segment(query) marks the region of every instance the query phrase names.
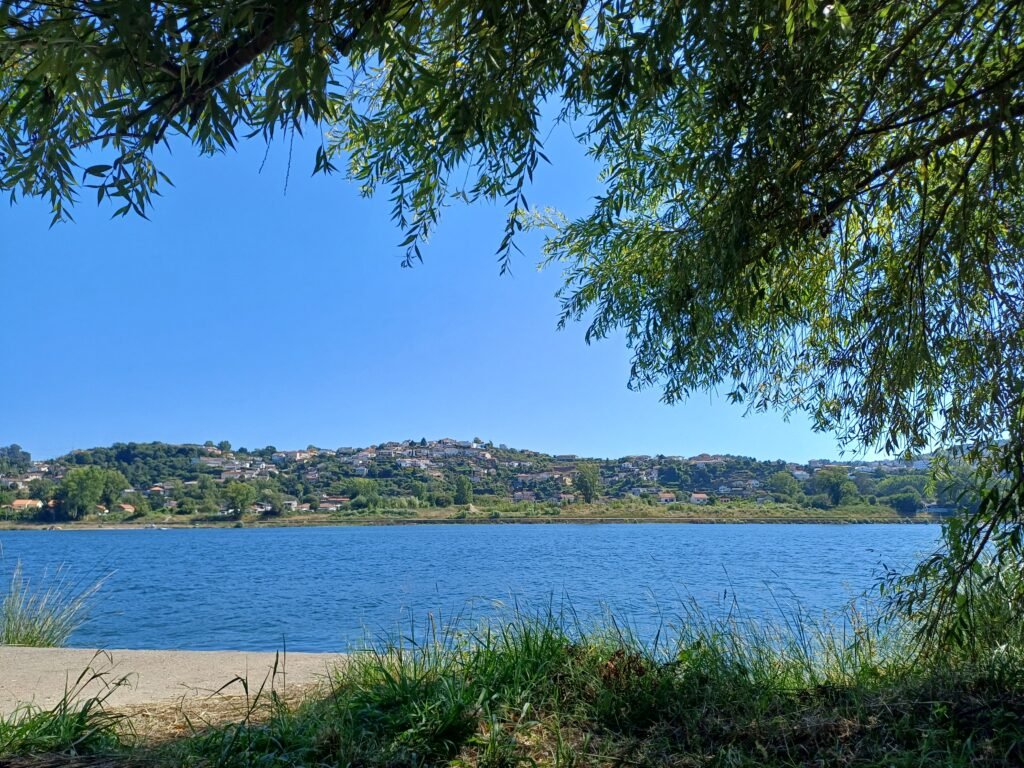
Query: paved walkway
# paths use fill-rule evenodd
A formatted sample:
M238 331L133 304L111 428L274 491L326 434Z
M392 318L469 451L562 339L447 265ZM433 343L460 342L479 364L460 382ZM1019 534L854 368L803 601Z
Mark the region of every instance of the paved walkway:
M79 688L79 698L109 692L108 706L126 707L207 697L237 677L247 678L251 694L255 692L272 671L275 661L275 653L223 651L150 651L127 650L46 649L0 646L0 716L8 714L20 704L30 703L45 708L51 707L63 697L66 689ZM279 657L274 686L279 691L293 685L307 685L325 677L343 658L339 654L288 653ZM236 681L222 692L226 695L243 693L243 687Z

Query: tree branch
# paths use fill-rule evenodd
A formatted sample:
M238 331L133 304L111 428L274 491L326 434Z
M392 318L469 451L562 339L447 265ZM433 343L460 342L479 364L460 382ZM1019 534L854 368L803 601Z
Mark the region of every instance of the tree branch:
M851 191L830 200L819 210L802 218L798 224L802 230L809 229L821 223L880 179L910 164L928 157L938 150L985 131L997 128L1009 121L1024 116L1024 103L1018 103L1005 110L999 110L986 119L974 121L948 130L917 148L909 150L892 158L858 180Z

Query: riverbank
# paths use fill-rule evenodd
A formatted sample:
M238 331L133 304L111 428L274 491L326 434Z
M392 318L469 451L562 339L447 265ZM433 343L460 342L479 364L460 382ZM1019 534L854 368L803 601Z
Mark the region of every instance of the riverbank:
M944 517L923 513L911 516L900 515L883 506L841 507L825 511L777 505L729 507L696 507L683 513L642 504L631 507L592 505L575 510L561 511L557 514L525 512L521 514L497 513L486 508L469 506L422 510L401 509L361 513L316 513L274 516L262 515L246 515L240 518L157 514L128 519L90 518L73 521L50 521L0 520L0 530L129 530L163 528L227 528L246 527L259 528L337 526L555 524L636 524L649 523L704 524L730 523L741 524L853 524L876 523L899 524L933 524L943 522Z
M266 680L279 690L290 686L306 687L323 679L345 658L336 654L304 653L271 653L228 651L111 650L65 648L37 648L0 645L0 717L9 715L20 706L29 705L45 709L51 708L63 700L69 687L74 689L81 700L102 696L106 706L119 708L177 702L182 703L209 698L219 691L224 695L239 695L244 692L236 682L243 679L257 685Z
M299 700L273 696L250 677L245 705L234 717L178 720L179 729L139 727L139 711L94 701L0 720L0 761L20 756L30 766L33 753L45 752L38 765L54 765L54 754L100 756L108 766L360 766L443 765L469 767L654 765L669 766L724 765L748 766L871 765L1010 766L1024 764L1024 666L1017 644L973 658L946 647L941 654L920 657L899 641L856 622L848 635L801 622L798 632L695 619L676 634L655 645L641 645L613 626L583 636L549 620L522 619L466 634L443 634L354 656L334 670L328 685L311 688Z

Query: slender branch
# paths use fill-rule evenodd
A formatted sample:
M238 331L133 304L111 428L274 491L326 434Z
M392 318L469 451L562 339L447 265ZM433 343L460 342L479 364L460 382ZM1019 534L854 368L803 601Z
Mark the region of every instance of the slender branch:
M829 218L833 214L870 187L877 181L906 166L930 156L937 151L981 132L997 128L1013 119L1018 119L1024 116L1024 102L1013 105L1009 109L996 112L986 119L974 121L948 130L920 146L893 157L863 177L854 184L852 190L829 201L819 210L802 218L798 224L801 229L810 229Z

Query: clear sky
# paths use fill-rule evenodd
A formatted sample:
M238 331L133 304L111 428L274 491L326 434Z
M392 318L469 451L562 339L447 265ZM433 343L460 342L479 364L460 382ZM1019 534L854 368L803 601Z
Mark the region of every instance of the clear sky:
M110 220L111 206L96 207L88 194L75 210L76 222L50 228L47 205L31 200L0 210L0 282L3 298L3 353L0 357L0 444L19 443L38 458L117 441L199 442L209 439L250 447L360 446L391 439L477 436L518 447L591 456L716 452L798 460L840 455L833 437L814 433L802 417L785 422L777 415L751 415L711 394L671 407L660 402L658 391L630 392L626 387L630 357L622 337L586 346L581 324L557 332L559 272L539 269L540 238L525 237L511 276L500 277L494 252L501 235L502 209L487 206L451 207L415 269L400 268L400 236L390 219L386 193L367 201L344 177L311 177L313 147L296 139L286 192L288 144L273 144L261 174L265 145L253 140L225 157L200 158L183 145L163 167L175 183L156 204L149 221L133 218ZM528 197L533 205L555 205L570 214L585 210L598 187L594 168L571 142L557 136L549 146L553 164L542 169Z

